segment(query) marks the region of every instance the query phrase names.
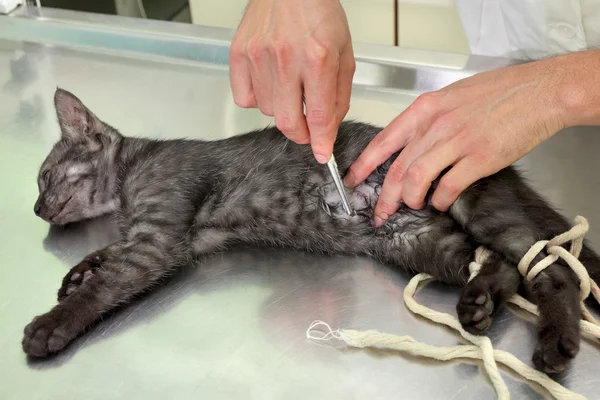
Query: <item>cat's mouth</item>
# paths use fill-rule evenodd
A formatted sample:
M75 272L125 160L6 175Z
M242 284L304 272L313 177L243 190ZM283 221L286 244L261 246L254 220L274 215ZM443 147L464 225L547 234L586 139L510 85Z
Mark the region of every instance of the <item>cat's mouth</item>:
M56 219L57 219L64 210L67 205L71 200L74 197L72 196L71 196L62 204L58 211L48 218L49 222L57 223Z

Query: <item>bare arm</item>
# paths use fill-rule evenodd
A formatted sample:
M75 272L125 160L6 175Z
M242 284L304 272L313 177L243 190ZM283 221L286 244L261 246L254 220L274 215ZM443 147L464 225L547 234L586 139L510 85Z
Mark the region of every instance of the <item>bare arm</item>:
M397 151L404 148L387 174L375 212L375 224L380 225L397 210L401 202L418 209L424 207L424 198L432 183L446 167L452 167L443 177L432 198L433 206L445 212L465 189L480 178L491 175L523 157L538 145L564 128L579 125L600 125L600 51L585 51L555 57L522 65L506 67L467 78L438 91L424 94L385 128L370 144L351 167L344 183L350 187L358 185L379 165Z

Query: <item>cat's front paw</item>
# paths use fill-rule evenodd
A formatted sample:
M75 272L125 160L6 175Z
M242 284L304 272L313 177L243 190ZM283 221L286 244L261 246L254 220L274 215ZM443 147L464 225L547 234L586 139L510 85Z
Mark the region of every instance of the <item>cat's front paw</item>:
M94 276L94 271L101 265L104 260L100 253L94 253L85 258L84 260L70 270L68 274L64 278L61 287L58 292L58 301L60 302L73 293L85 282Z
M492 315L494 311L494 303L488 286L485 281L476 278L464 287L457 305L457 310L458 318L463 328L468 332L475 335L480 335L486 332L492 324Z
M32 322L25 327L24 332L24 337L22 341L22 346L25 353L34 357L46 357L61 350L70 342L75 338L76 334L70 331L68 324L68 319L62 310L56 308L51 311L38 317L34 318Z
M541 327L539 330L539 336L537 345L533 355L533 363L537 369L546 373L555 373L564 371L572 359L577 355L580 345L580 333L578 324L561 323L561 325Z

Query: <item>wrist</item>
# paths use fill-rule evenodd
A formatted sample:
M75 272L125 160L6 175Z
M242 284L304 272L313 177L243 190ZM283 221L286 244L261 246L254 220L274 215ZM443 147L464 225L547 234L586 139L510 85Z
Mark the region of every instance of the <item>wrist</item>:
M554 60L556 64L555 68L558 75L556 89L555 87L558 110L563 127L567 127L587 125L600 125L600 51L584 51L586 52L573 53L558 57Z

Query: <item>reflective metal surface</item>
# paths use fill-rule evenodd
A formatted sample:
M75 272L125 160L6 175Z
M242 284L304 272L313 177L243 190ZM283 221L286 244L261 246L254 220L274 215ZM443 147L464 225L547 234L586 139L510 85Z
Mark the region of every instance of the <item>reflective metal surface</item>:
M321 257L283 250L238 248L182 272L164 286L104 320L54 360L29 362L20 347L23 328L33 316L48 311L54 304L63 274L90 252L113 241L117 232L108 220L100 220L54 229L33 214L37 168L58 136L51 96L57 85L76 93L94 112L126 134L156 137L192 137L210 139L234 135L273 122L255 110L239 110L231 99L221 41L167 33L163 41L187 43L194 59L152 55L150 51L119 50L113 41L83 48L67 35L52 45L45 44L53 32L50 21L0 18L0 227L0 399L310 399L493 399L492 388L478 366L431 362L384 351L349 350L315 345L304 339L307 326L318 318L338 328L373 329L411 336L431 344L452 345L459 341L452 333L413 317L402 305L402 290L409 276L368 259L349 257ZM422 91L504 62L478 58L434 65L435 54L394 51L403 65L396 65L388 50L357 46L361 60L349 118L386 125ZM597 210L600 130L594 127L568 130L542 145L522 162L533 182L571 217L579 213L590 219L590 242L600 246L600 214ZM535 327L506 310L497 317L490 335L496 347L513 353L529 364L536 337ZM565 386L590 398L598 398L600 359L600 348L584 342L577 360L558 378ZM453 314L458 292L433 283L417 296L421 303ZM545 397L504 373L514 399L537 399ZM61 29L72 33L88 29L89 25L63 22ZM155 29L144 38L130 34L133 41L158 36ZM102 38L102 29L95 28L95 38ZM439 54L439 60L453 60L451 56ZM21 21L26 21L27 30L18 30ZM206 52L216 55L211 63Z

